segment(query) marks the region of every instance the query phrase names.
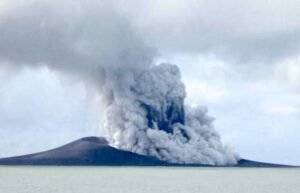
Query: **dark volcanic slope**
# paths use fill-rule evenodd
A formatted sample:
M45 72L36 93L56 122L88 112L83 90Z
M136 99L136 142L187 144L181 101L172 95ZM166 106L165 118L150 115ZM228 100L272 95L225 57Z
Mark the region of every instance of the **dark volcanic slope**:
M121 150L112 147L108 145L107 141L103 138L93 137L87 137L58 148L44 152L29 155L14 157L10 158L0 159L0 165L108 165L115 166L113 165L123 166L150 166L165 165L166 163L162 162L155 158L139 155L134 153Z
M292 166L285 165L279 164L267 163L254 161L245 159L240 159L237 164L236 167L268 167L272 168L272 167L276 168L281 167L294 167Z
M58 165L65 166L69 165L72 166L76 165L89 166L95 165L110 166L179 166L202 167L214 167L207 165L188 165L172 164L164 162L152 157L143 156L135 153L130 152L117 149L112 147L108 145L107 141L103 138L93 137L86 137L58 148L51 150L39 153L9 158L0 159L0 165ZM240 159L236 165L229 167L289 167L284 165L266 163L253 161L244 159Z

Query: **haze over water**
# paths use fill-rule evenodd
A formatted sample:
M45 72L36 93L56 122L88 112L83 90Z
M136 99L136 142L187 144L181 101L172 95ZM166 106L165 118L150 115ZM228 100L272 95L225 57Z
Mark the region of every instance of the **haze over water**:
M151 193L155 192L164 193L170 192L175 193L277 193L300 193L300 169L266 169L218 168L184 168L162 167L0 167L0 193L32 193L36 192L51 193L124 193Z

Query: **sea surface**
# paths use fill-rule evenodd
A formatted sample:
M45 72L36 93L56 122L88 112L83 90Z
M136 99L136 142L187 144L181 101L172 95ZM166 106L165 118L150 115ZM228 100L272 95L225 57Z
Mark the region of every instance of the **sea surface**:
M168 167L0 167L0 193L157 193L254 193L300 193L300 169L267 169L235 168L182 168Z

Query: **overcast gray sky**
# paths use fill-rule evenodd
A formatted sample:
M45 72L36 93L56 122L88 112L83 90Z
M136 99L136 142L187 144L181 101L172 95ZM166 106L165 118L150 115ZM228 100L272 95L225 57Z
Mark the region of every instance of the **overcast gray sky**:
M179 65L187 90L187 103L207 106L210 114L216 118L215 127L220 132L223 142L234 149L243 157L265 161L292 164L300 164L299 140L300 136L300 11L300 1L293 0L251 1L218 1L180 0L126 1L102 2L66 1L62 3L58 1L18 1L1 0L0 5L0 157L29 153L49 149L87 135L101 135L101 119L98 107L90 97L92 91L82 82L65 79L58 72L45 68L15 68L24 63L49 62L58 63L80 63L82 58L74 58L73 50L85 54L83 48L95 41L91 48L104 52L108 50L113 54L118 53L117 43L109 40L106 35L116 31L105 31L105 29L121 29L121 36L128 40L121 44L137 44L140 40L156 51L156 62L170 62ZM101 54L83 61L93 62L104 59ZM128 35L133 31L141 40ZM78 39L79 35L86 38ZM72 32L73 37L68 36Z

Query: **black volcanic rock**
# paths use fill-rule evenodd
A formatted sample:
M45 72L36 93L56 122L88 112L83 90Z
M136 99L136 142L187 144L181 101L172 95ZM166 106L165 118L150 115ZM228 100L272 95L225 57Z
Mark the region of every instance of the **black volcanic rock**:
M39 153L22 156L14 157L10 158L0 159L0 165L90 165L125 166L151 166L164 165L167 164L155 158L151 157L144 156L130 152L117 149L108 145L107 141L103 138L93 137L87 137L68 144L64 146L51 150Z
M45 165L76 166L76 165L80 166L150 166L177 166L200 167L215 167L215 166L196 164L185 165L183 164L173 164L161 161L153 157L145 156L130 152L122 150L109 146L108 142L104 138L92 137L86 137L73 142L58 148L44 152L21 156L16 157L6 158L0 159L0 165ZM290 166L283 165L266 163L253 161L244 159L240 159L236 165L227 167L288 167Z
M237 164L236 166L239 167L275 167L273 168L282 167L293 167L291 166L279 164L268 163L260 162L244 159L240 159Z

